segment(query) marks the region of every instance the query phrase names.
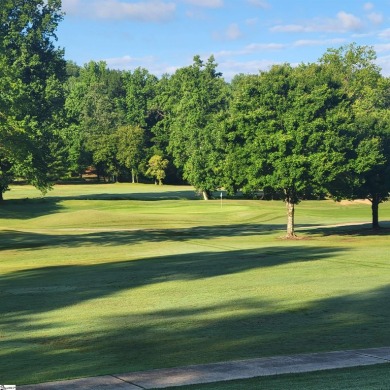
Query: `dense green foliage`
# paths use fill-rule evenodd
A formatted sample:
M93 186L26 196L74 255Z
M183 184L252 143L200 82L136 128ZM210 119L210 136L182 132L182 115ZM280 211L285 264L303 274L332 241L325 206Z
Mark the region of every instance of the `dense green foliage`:
M390 82L375 64L375 52L370 48L353 45L328 50L318 62L294 67L288 64L275 66L256 75L237 75L230 84L223 79L212 56L204 63L198 55L194 57L193 63L159 79L141 67L132 71L111 70L104 62L90 62L81 67L71 62L65 64L62 50L54 48L55 30L62 17L59 0L35 1L6 1L1 10L0 54L0 195L4 192L15 176L23 178L45 191L53 180L79 177L87 170L96 172L98 180L113 181L164 180L168 183L188 182L207 200L214 190L225 188L230 194L240 190L247 194L263 192L265 197L284 200L287 207L287 237L294 237L294 206L302 200L331 197L337 200L363 198L371 200L373 228L379 227L378 205L389 198L390 182Z
M62 17L60 10L61 0L34 0L30 1L18 0L6 0L1 2L0 15L0 198L15 175L23 176L43 191L49 187L49 179L57 170L58 162L62 160L63 141L58 130L63 126L63 83L65 79L65 64L62 51L54 46L56 28Z
M344 159L338 144L342 142L341 133L346 121L340 114L340 104L342 97L330 78L325 77L322 67L314 64L293 68L289 65L275 66L268 72L263 72L256 78L248 77L245 83L241 80L235 89L232 107L232 135L234 145L236 137L240 139L246 155L245 162L241 168L245 175L239 177L240 182L235 185L248 189L261 188L285 200L289 215L287 236L294 237L294 205L304 198L320 196L326 192L326 184L332 181L338 171L338 162ZM240 161L242 151L236 148L233 154L234 161ZM333 123L338 120L337 126Z
M363 198L371 199L373 206L373 226L378 227L378 204L389 197L389 135L388 106L390 102L389 80L381 76L379 70L374 64L375 55L371 49L352 45L336 50L329 50L317 63L301 65L295 68L287 64L273 67L256 75L237 75L230 84L223 81L212 56L205 63L196 55L192 65L179 69L172 75L165 75L159 80L144 69L136 69L133 73L108 70L104 63L89 63L77 72L72 67L72 74L67 83L68 130L81 146L77 159L83 162L77 169L73 163L73 173L82 172L86 165L95 165L99 175L109 180L116 177L125 178L130 172L133 183L139 177L153 177L159 180L152 166L160 159L166 166L158 171L171 182L180 178L193 185L207 200L213 191L224 187L231 195L240 189L248 195L262 190L267 198L281 199L286 202L288 219L287 237L294 237L294 206L302 200L330 196L337 200Z

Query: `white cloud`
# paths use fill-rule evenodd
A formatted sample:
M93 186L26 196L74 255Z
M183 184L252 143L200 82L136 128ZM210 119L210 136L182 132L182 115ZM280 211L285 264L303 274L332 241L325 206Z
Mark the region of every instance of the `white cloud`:
M255 25L257 24L259 19L255 17L256 18L250 18L245 20L245 23L248 25Z
M280 50L285 48L286 46L287 45L276 43L253 43L251 44L250 44L245 47L245 51L248 53L251 53L259 51L268 50Z
M174 66L164 63L158 58L153 56L139 57L133 57L129 55L123 55L125 56L103 59L107 64L110 69L129 70L133 70L139 67L147 69L150 73L155 75L159 77L166 73L171 74L175 72L180 66Z
M80 0L62 0L62 10L68 14L76 14L78 9L81 7L80 2Z
M383 76L388 77L390 76L390 55L386 56L379 57L377 58L376 63L382 70L382 72Z
M171 19L175 13L176 7L175 3L171 2L166 2L159 0L142 1L135 3L129 3L119 0L94 0L90 1L74 0L63 0L63 8L66 13L72 15L87 17L95 19L120 20L120 19L129 20L134 20L148 22L158 22Z
M342 11L337 14L337 21L342 23L341 24L341 28L344 30L349 31L355 31L360 29L364 26L363 25L360 19L352 14L349 14L343 11ZM333 25L331 28L333 29Z
M368 2L369 3L365 3L363 7L364 7L364 10L368 11L373 9L374 7L374 5L372 3Z
M224 3L223 0L184 0L185 3L201 7L212 8L218 8L223 7Z
M225 50L215 53L215 57L218 58L235 57L233 56L249 55L255 53L266 51L282 50L282 49L286 48L286 45L277 43L252 43L239 50Z
M334 19L323 19L317 18L306 22L302 24L298 24L280 25L275 26L270 29L273 32L318 32L339 33L343 33L351 31L357 31L363 28L363 24L361 19L352 14L347 13L341 10Z
M109 68L114 69L129 69L133 67L137 67L137 63L144 62L149 62L153 58L151 57L147 57L141 58L131 57L130 55L126 55L122 57L108 58L104 60L107 64Z
M265 0L247 0L247 3L251 5L265 9L266 9L270 8L270 4Z
M318 46L329 45L342 44L346 42L346 39L342 38L336 38L334 39L305 40L298 40L293 43L293 46L297 47L312 46Z
M383 23L384 19L383 14L374 12L372 13L371 13L367 16L368 18L373 24L378 25Z
M378 34L379 38L386 40L389 40L390 38L390 28L389 28L387 29L386 29L382 31Z
M239 27L237 23L231 23L226 31L226 37L230 40L235 40L239 38L242 34Z
M237 23L233 23L228 26L226 30L222 32L215 32L212 37L216 40L226 40L231 41L239 39L242 35L241 31Z
M390 50L390 43L385 43L387 44L378 44L374 45L374 48L377 53L384 52L389 52Z
M290 24L288 25L279 25L275 26L270 29L273 32L309 32L313 30L309 29L303 25L294 24Z
M242 73L245 74L258 74L262 70L268 70L271 66L279 63L279 62L268 60L259 60L255 61L226 61L219 64L218 69L222 72L223 76L227 81L231 80L234 76Z

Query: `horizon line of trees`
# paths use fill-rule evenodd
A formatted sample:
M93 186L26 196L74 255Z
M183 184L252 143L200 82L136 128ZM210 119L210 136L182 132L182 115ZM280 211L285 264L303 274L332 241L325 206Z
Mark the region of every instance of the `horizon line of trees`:
M336 49L330 49L316 62L293 67L289 64L277 65L256 74L239 74L229 83L223 79L212 55L206 62L195 56L192 64L158 78L142 67L131 71L112 70L103 62L90 62L82 67L64 59L64 52L54 46L56 28L62 17L60 0L5 0L5 5L0 12L0 163L0 198L15 177L22 177L43 191L47 191L53 181L67 177L78 177L90 166L95 167L98 176L112 181L151 178L161 185L163 181L190 183L207 200L215 189L225 188L230 195L240 190L248 194L262 189L268 198L284 199L287 210L287 237L294 237L294 206L304 199L331 197L336 200L362 198L371 200L373 228L379 228L379 204L389 199L390 183L390 80L382 75L374 61L376 57L374 49L353 44Z

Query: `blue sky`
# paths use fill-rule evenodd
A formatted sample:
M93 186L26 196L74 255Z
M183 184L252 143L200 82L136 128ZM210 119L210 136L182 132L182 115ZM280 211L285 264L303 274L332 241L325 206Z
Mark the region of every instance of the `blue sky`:
M138 67L144 67L157 76L167 73L172 73L178 68L191 64L194 55L199 54L205 61L211 54L215 56L218 68L229 81L237 73L256 73L260 70L266 70L273 64L288 62L292 64L314 62L330 47L336 48L354 42L360 45L373 46L377 53L377 62L386 76L390 76L390 0L361 1L357 0L149 0L62 0L65 16L57 32L59 45L65 48L65 58L82 65L91 60L97 61L105 60L110 68L132 70Z

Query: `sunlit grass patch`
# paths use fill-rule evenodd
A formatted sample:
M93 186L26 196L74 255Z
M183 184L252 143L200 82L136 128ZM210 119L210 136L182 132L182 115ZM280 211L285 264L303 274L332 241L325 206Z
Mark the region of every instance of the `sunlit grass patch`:
M367 226L344 227L327 225L369 221L370 211L366 204L344 206L330 201L302 202L297 208L298 233L302 239L295 241L284 240L284 204L278 201L227 200L221 205L219 200L207 202L174 196L193 190L173 187L119 185L79 186L66 186L68 192L63 198L55 187L52 197L8 200L0 207L0 350L5 382L22 384L68 378L282 354L383 346L390 340L388 301L390 297L389 280L388 233L369 235ZM390 220L390 208L386 203L382 208L382 220ZM117 199L118 192L127 199ZM34 190L25 186L26 193ZM143 197L148 188L153 189Z

